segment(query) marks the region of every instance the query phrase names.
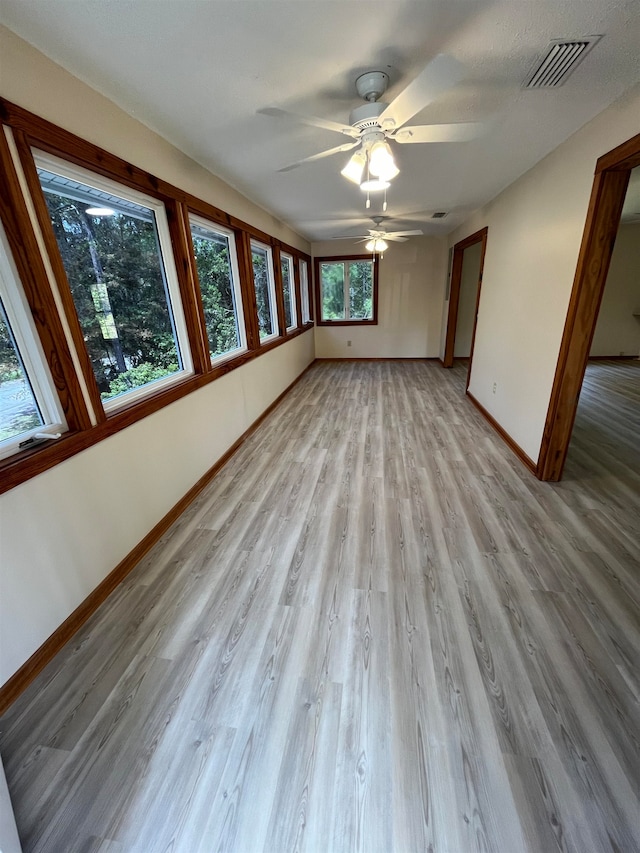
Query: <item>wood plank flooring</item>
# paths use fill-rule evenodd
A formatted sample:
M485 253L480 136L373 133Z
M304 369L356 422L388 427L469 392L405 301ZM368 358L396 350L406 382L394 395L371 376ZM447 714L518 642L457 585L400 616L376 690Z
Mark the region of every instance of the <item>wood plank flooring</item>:
M144 560L0 721L0 744L25 853L184 853L313 851L317 853L471 853L638 851L640 847L640 620L640 362L592 364L588 373L563 483L543 485L527 472L464 396L465 367L458 363L450 372L431 362L317 363Z

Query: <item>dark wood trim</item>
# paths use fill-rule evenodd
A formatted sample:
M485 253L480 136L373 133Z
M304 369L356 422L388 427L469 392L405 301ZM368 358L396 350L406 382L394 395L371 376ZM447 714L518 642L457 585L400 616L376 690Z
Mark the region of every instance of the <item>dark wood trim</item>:
M461 285L461 277L463 261L463 251L456 252L454 249L451 273L449 292L449 302L444 356L442 361L443 367L448 368L453 367L453 356L459 304L459 297Z
M450 285L448 314L444 356L442 361L443 367L452 368L454 361L455 338L458 315L464 252L468 248L478 243L482 244L474 321L472 335L469 371L467 378L467 389L469 382L471 365L476 333L477 319L488 231L488 227L484 227L454 245Z
M89 595L0 689L0 715L4 713L25 689L92 615L116 587L120 584L215 476L222 467L312 367L315 362L311 362L299 375L262 413L215 463Z
M312 322L262 344L259 339L252 268L249 246L250 235L270 247L282 246L295 257L306 260L310 271L310 256L201 200L5 100L0 97L0 120L11 126L42 231L43 237L65 309L73 342L98 423L93 426L39 248L10 156L3 168L3 189L11 179L12 187L2 197L8 236L25 292L29 298L38 330L71 432L55 443L39 445L0 461L0 494L45 471L85 449L272 349L313 328ZM147 194L163 202L166 207L196 373L107 415L104 411L87 351L33 161L32 146ZM185 247L190 245L186 208L234 231L236 237L248 350L211 365L209 358L207 337L196 274L185 266ZM5 157L9 154L3 134Z
M515 441L471 393L467 389L466 395L471 402L512 451L534 475L537 475L537 468L536 464L522 449Z
M305 323L303 322L302 313L302 299L300 273L300 256L293 256L294 280L296 307L296 328L304 328Z
M194 370L196 374L207 373L211 368L211 364L206 327L188 218L188 208L183 204L170 200L165 206L170 233L182 304L184 313Z
M561 477L567 454L582 384L608 272L630 174L630 170L621 171L612 169L597 172L595 176L569 305L542 439L537 468L540 479L558 481ZM625 144L623 151L624 162L629 162L629 147ZM640 156L640 135L635 139Z
M309 312L310 318L309 323L315 325L316 310L315 309L314 278L313 264L311 259L302 258L302 260L307 260L307 280L309 304Z
M257 309L257 303L253 270L250 235L245 231L236 232L236 244L240 273L244 309L245 327L248 349L256 352L260 347L259 327Z
M607 170L622 171L629 171L640 165L640 133L633 137L599 158L596 165L596 173Z
M148 395L144 399L111 413L106 420L88 430L63 436L60 440L41 445L4 459L0 464L0 494L48 470L63 461L128 427L220 377L242 366L271 350L309 331L311 326L290 333L286 339L276 338L262 345L259 350L246 351L214 365L208 373L189 377L155 394Z
M345 255L318 257L314 258L315 324L319 326L326 326L333 327L378 325L379 262L379 255L363 254L349 254ZM322 314L320 276L320 264L326 262L340 262L343 261L373 261L373 281L372 318L365 320L322 320Z
M288 335L293 331L300 327L299 301L297 291L297 258L281 245L279 246L280 264L280 268L283 286L282 288L283 300L283 311L284 313L284 279L282 276L282 260L283 254L291 259L290 268L290 297L293 315L295 312L295 322L289 330L286 324L286 313L283 314L284 335Z
M286 327L284 304L283 283L281 265L281 251L279 245L272 245L272 254L274 285L276 299L277 321L278 329L280 337L284 337L287 334Z
M479 275L474 312L474 316L471 340L470 352L468 360L467 374L465 388L465 392L468 391L470 381L476 337L477 325L483 278L484 265L487 243L488 228L483 228L483 232L479 271Z
M5 135L0 128L0 217L35 325L38 336L44 352L68 427L71 432L91 428L91 421L55 302L46 271ZM16 454L23 459L25 454Z
M96 145L73 134L13 103L0 96L0 121L27 135L30 144L44 151L162 200L172 199L185 204L196 212L233 229L247 231L256 238L270 245L277 243L287 250L310 259L308 255L295 247L291 247L252 225L155 176Z
M278 243L278 241L270 235L251 225L243 222L231 216L231 223L232 227L241 229L249 234L251 238L268 246L272 247Z
M277 285L280 280L279 265L276 261L276 248L270 241L266 242L249 232L248 237L248 261L251 277L255 309L256 331L259 351L263 351L277 342L281 342L287 339L283 333L283 323L284 311L282 305L282 287ZM275 301L275 316L272 315L272 332L276 337L265 342L260 338L257 308L257 299L255 295L255 284L253 272L252 249L251 245L252 241L270 251L271 271Z
M373 326L378 325L378 321L373 319L353 320L330 320L326 321L318 320L316 325L324 327L348 327Z
M99 390L76 310L71 289L52 225L45 199L40 183L29 140L23 132L14 130L16 145L27 184L52 270L71 336L73 346L81 368L83 377L94 415L98 423L103 422L106 418Z

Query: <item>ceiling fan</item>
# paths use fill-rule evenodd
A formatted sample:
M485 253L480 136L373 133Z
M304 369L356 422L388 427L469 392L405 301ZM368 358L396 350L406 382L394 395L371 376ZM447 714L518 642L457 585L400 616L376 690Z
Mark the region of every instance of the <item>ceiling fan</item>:
M381 165L382 176L371 170L375 177L385 180L398 174L386 140L403 144L466 141L478 135L481 125L477 123L464 123L406 126L406 122L446 91L452 88L464 76L464 67L452 57L442 54L435 57L401 93L389 105L379 100L387 89L389 78L384 71L371 71L358 77L355 84L358 93L366 102L350 112L349 126L317 117L302 115L274 107L258 110L262 114L285 118L339 133L351 137L351 141L313 155L277 170L283 172L360 146L343 171L344 176L360 184L364 167L377 150L386 165ZM347 173L352 164L351 174Z
M366 242L365 248L369 251L382 253L388 248L387 241L402 242L406 242L409 237L422 235L423 231L418 229L401 231L387 231L381 224L390 218L389 217L377 216L371 217L375 227L368 229L368 235L343 236L334 237L329 239L348 239L360 242Z

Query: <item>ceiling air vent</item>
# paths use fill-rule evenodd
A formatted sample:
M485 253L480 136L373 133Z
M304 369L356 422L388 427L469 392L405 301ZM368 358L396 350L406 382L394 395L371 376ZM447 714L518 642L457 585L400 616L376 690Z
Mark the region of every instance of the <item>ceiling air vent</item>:
M561 86L602 36L589 36L584 38L573 40L555 40L550 44L544 57L536 66L523 84L525 89L550 88Z
M441 219L445 218L448 214L448 213L443 211L439 211L434 213L433 212L432 219Z

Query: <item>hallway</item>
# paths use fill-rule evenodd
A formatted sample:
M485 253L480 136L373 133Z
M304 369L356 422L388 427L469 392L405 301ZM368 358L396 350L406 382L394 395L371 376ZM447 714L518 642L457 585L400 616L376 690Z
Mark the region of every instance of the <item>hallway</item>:
M610 363L589 368L564 481L543 485L527 471L464 396L466 364L445 372L436 362L319 362L310 369L160 542L0 721L0 745L25 853L161 853L285 851L412 853L627 851L640 847L639 660L640 467L638 463L638 395L608 392L620 368Z

